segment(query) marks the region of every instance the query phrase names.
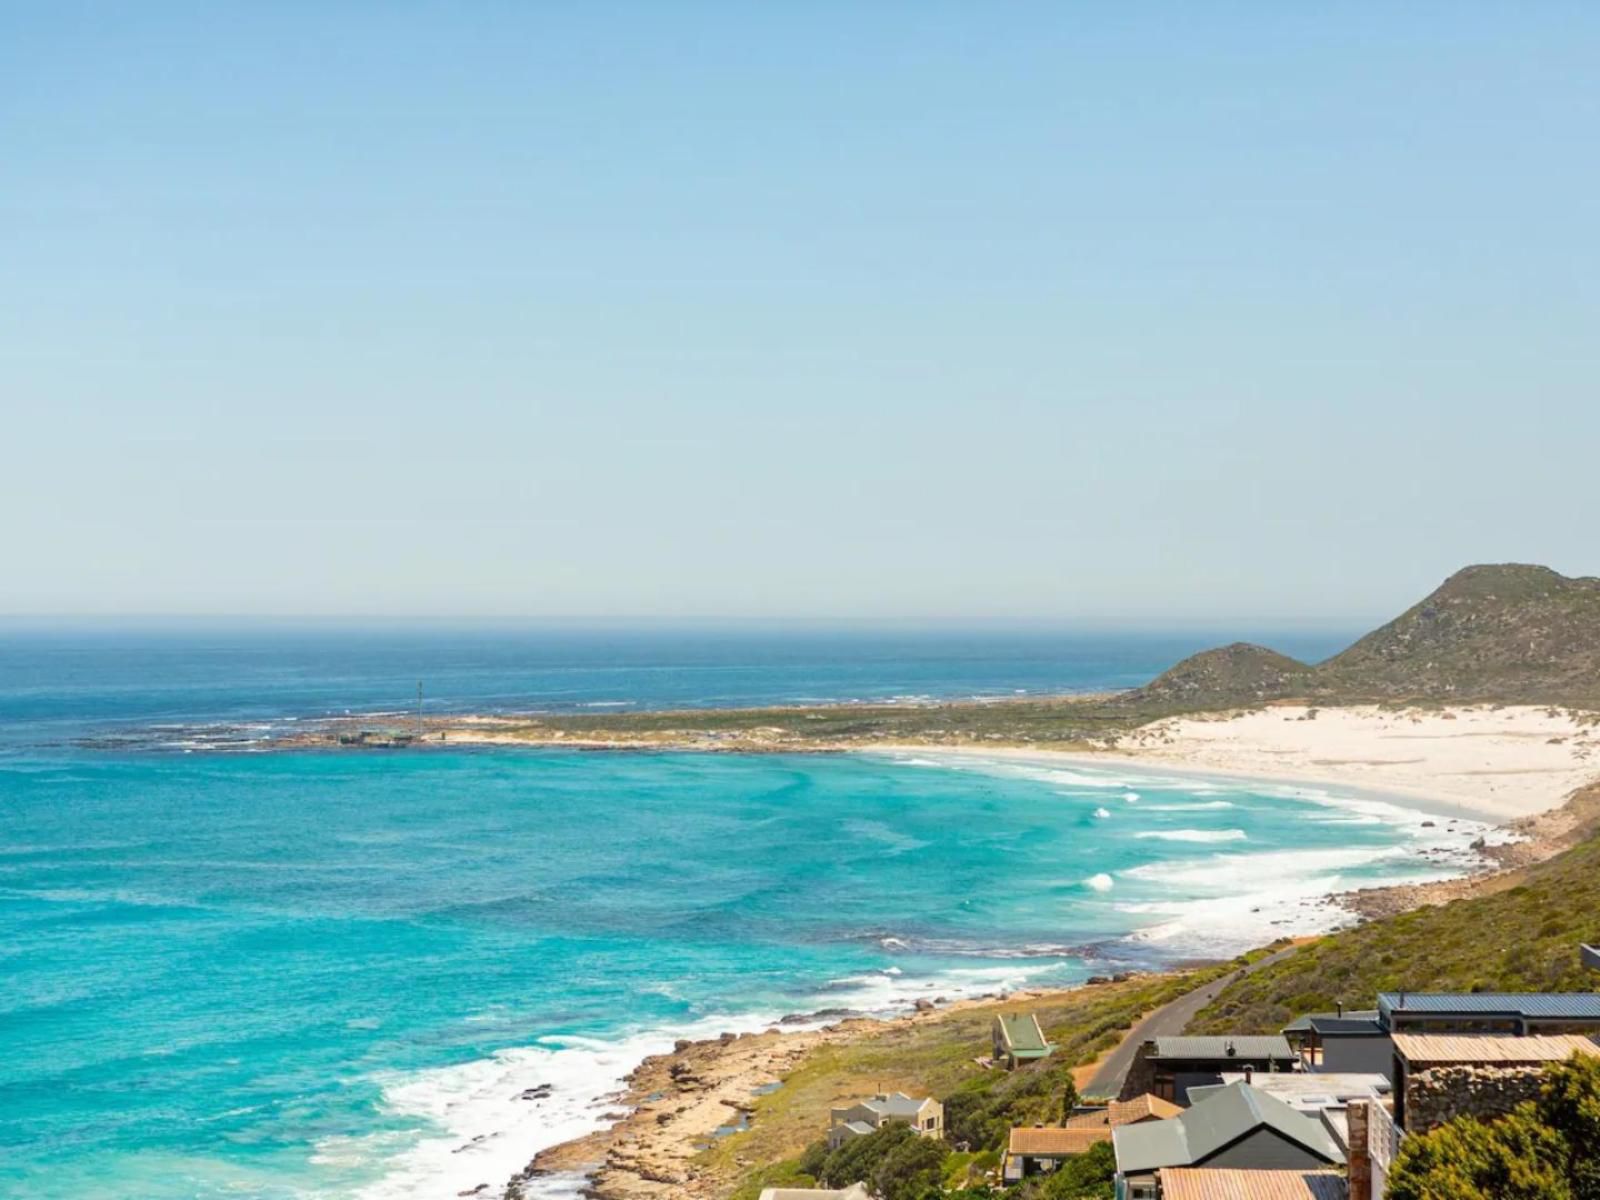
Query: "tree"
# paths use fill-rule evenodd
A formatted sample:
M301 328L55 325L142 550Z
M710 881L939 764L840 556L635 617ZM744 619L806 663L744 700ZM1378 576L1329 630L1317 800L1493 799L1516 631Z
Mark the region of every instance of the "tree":
M1073 1115L1080 1098L1078 1090L1072 1075L1066 1072L1062 1084L1061 1109L1061 1119L1063 1123Z
M1411 1134L1402 1143L1391 1174L1386 1195L1389 1200L1575 1200L1562 1169L1567 1155L1564 1138L1542 1123L1530 1103L1511 1114L1489 1123L1472 1118L1459 1118L1427 1132Z
M943 1162L950 1151L939 1139L913 1135L897 1143L885 1154L871 1177L871 1189L884 1200L921 1200L930 1191L937 1195L941 1190Z
M1569 1060L1546 1070L1535 1108L1540 1122L1560 1136L1564 1144L1565 1154L1562 1164L1574 1200L1600 1200L1600 1057L1575 1054Z
M1046 1200L1112 1200L1115 1190L1116 1158L1111 1142L1103 1142L1093 1146L1086 1152L1068 1160L1047 1178L1043 1193Z

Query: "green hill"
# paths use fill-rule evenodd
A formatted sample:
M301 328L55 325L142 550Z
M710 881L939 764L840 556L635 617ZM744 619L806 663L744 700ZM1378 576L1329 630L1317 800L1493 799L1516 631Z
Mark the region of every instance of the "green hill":
M1454 574L1420 603L1314 668L1259 646L1236 644L1192 656L1124 699L1130 705L1180 705L1194 711L1237 707L1274 699L1300 698L1327 704L1398 701L1525 703L1600 709L1600 578L1569 578L1541 565L1474 565Z
M1311 684L1314 670L1304 663L1262 646L1240 642L1199 653L1185 659L1130 696L1141 702L1185 706L1199 702L1207 704L1246 705L1304 693Z
M1454 575L1423 601L1318 667L1317 674L1320 687L1382 697L1512 701L1565 704L1593 704L1600 695L1600 578L1567 578L1545 567L1512 564L1468 567Z
M1499 891L1380 919L1331 935L1230 986L1190 1024L1193 1032L1272 1032L1300 1013L1332 1010L1340 1001L1348 1007L1370 1007L1379 990L1468 991L1593 990L1600 987L1600 973L1582 967L1578 945L1600 943L1600 834L1592 834L1577 846L1491 886L1513 885ZM1600 799L1599 786L1587 790L1591 797Z

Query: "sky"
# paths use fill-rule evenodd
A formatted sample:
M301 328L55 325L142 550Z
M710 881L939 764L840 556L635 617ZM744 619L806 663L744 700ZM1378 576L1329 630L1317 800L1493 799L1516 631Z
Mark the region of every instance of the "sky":
M1018 619L1084 622L1329 621L1388 617L1471 561L1535 561L1570 574L1600 574L1600 6L829 2L89 4L44 0L0 6L0 613Z

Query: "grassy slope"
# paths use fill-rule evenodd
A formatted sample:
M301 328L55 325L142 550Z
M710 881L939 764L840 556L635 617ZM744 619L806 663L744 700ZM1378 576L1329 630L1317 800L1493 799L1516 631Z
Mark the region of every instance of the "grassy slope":
M1578 944L1600 942L1600 833L1570 850L1521 872L1520 882L1506 890L1384 918L1325 938L1225 989L1191 1024L1192 1032L1274 1032L1299 1013L1332 1009L1340 1000L1348 1007L1371 1007L1379 990L1519 991L1538 990L1592 990L1600 986L1600 975L1581 966Z
M824 1046L809 1054L778 1090L758 1100L750 1130L724 1138L704 1153L703 1161L735 1183L751 1180L755 1172L794 1157L825 1132L830 1107L844 1099L890 1089L943 1098L985 1072L972 1060L989 1052L990 1025L996 1011L1033 1010L1058 1049L1045 1068L1062 1071L1110 1050L1143 1014L1232 967L1228 965L1081 989L1046 1002L1014 1002L976 1008L942 1018L892 1027L879 1034L848 1044Z
M545 737L555 730L582 739L645 739L706 734L735 738L774 734L798 743L859 744L907 741L958 745L987 741L1044 745L1062 748L1084 747L1090 741L1120 734L1142 723L1181 711L1182 704L1160 701L1132 703L1110 701L1102 697L1060 698L918 705L850 705L643 713L565 714L529 718L523 729L531 737Z

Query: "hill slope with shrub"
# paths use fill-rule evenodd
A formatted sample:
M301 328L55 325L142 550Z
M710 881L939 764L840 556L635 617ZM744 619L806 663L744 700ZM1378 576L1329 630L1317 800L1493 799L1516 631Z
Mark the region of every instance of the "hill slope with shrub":
M1274 699L1301 698L1329 704L1418 701L1548 704L1600 710L1600 578L1569 578L1543 566L1500 564L1470 566L1456 573L1422 601L1321 664L1310 666L1260 646L1239 643L1190 656L1147 685L1119 699L1129 707L1182 708L1194 711L1242 707Z
M1326 937L1228 987L1189 1026L1194 1033L1274 1032L1300 1013L1332 1010L1338 1003L1357 1008L1371 1007L1378 991L1588 991L1600 986L1600 974L1582 966L1579 943L1600 944L1600 833L1591 833L1586 840L1550 859L1489 883L1499 891L1379 919ZM1591 796L1600 797L1599 787L1588 790Z

